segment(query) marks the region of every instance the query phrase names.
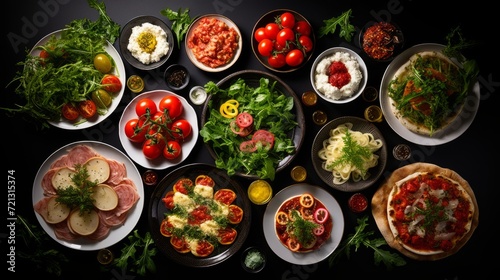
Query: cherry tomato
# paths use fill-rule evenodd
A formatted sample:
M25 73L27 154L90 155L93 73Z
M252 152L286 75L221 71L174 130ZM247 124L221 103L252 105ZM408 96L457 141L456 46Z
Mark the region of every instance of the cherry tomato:
M156 114L158 110L158 108L156 104L152 99L147 98L143 98L138 101L138 102L135 107L135 110L138 117L142 116L149 112L150 116L152 116Z
M261 55L266 57L270 56L273 50L274 45L272 41L271 40L266 38L259 42L258 47L258 51Z
M155 138L150 138L152 139L146 139L143 145L142 149L144 156L148 159L152 160L158 158L163 152L164 146L165 148L165 143L163 140Z
M112 68L112 65L111 60L107 55L103 53L98 53L100 54L95 55L93 62L95 68L100 72L104 74L106 74L110 72Z
M277 40L274 40L274 50L278 52L281 52L286 53L286 51L289 51L285 48L287 47L285 43L285 45L279 44Z
M183 111L183 106L181 101L177 96L173 95L168 95L164 97L163 97L160 102L159 101L158 107L161 112L168 111L168 115L172 121L181 115Z
M181 147L180 143L174 140L168 140L166 144L164 149L163 150L163 156L167 159L171 160L175 159L179 157L182 151L182 147Z
M91 100L83 100L85 101L80 101L77 106L79 112L81 116L87 119L91 118L96 115L97 111L97 108L95 103Z
M103 89L110 93L118 93L122 88L122 84L119 78L116 76L112 74L106 74L101 81L101 85L103 85Z
M146 133L150 130L148 125L144 126L145 119L143 118L139 118L141 119L133 118L135 119L131 119L125 124L124 131L125 129L125 134L130 141L140 143L144 142Z
M290 12L284 12L280 17L280 23L283 28L288 28L292 29L295 25L295 16Z
M254 34L254 37L257 42L259 42L263 39L267 38L265 32L265 27L259 27L261 28L257 28Z
M293 49L295 50L292 50L286 54L286 64L293 67L299 66L304 60L304 55L302 51L298 49Z
M322 224L326 222L329 217L329 213L327 209L321 207L321 208L316 209L314 213L314 219L317 223Z
M315 202L315 201L314 197L310 194L309 193L305 193L301 195L299 199L299 202L302 207L304 207L308 208L313 206Z
M71 103L67 103L63 105L62 110L62 114L64 118L70 121L73 121L77 119L80 115L80 114L77 108Z
M301 35L310 36L312 28L311 27L305 20L297 20L293 29L294 31L295 32Z
M272 68L276 68L277 69L282 67L286 65L286 58L284 54L282 53L275 53L277 54L272 54L272 55L268 57L268 63Z
M304 35L301 35L298 40L299 40L300 45L301 45L303 50L307 53L312 51L313 47L313 43L312 39L308 36Z
M236 118L236 124L241 128L245 128L250 127L253 123L253 119L252 115L247 112L241 112Z
M295 35L294 31L290 28L282 28L278 33L276 37L276 42L281 45L284 46L288 45L287 44L287 42L293 42L295 39Z
M270 23L268 23L265 27L265 34L268 39L273 40L275 39L277 35L280 30L280 26L276 23L272 22Z
M178 119L172 123L171 129L174 137L177 141L183 141L188 137L190 136L192 131L192 127L190 123L187 120L183 119Z

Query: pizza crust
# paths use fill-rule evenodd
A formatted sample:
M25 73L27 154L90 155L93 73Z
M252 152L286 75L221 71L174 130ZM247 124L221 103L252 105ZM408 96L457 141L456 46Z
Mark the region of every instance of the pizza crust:
M474 193L468 182L451 169L443 168L434 164L418 162L404 166L394 171L374 194L371 202L372 210L372 214L381 233L389 246L397 250L407 257L417 260L438 260L454 254L460 250L465 245L472 235L478 224L479 220L479 210ZM462 239L458 241L453 249L449 251L430 255L426 255L418 254L407 249L395 238L391 230L387 216L387 212L388 198L396 183L407 176L417 172L428 172L438 174L451 179L459 183L469 195L472 201L474 207L474 211L470 230Z

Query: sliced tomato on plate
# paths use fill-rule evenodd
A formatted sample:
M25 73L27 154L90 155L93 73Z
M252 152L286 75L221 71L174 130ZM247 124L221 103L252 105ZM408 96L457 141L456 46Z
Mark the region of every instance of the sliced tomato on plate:
M242 221L243 217L243 209L238 206L234 204L230 204L232 205L229 205L229 209L228 218L230 223L233 224L238 224Z
M255 132L252 137L252 141L254 141L257 145L257 143L261 143L263 147L268 147L266 148L272 149L273 148L275 139L274 134L266 130L262 129L260 129Z
M224 204L229 205L236 199L236 194L233 190L229 189L220 189L215 192L213 199Z

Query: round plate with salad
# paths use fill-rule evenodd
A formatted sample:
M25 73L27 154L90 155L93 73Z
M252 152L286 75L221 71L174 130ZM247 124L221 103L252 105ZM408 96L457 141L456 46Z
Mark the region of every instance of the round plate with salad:
M229 176L236 175L251 179L267 179L274 180L275 174L285 168L297 154L303 142L305 130L305 121L300 101L291 88L276 76L266 72L255 70L243 70L229 75L217 83L210 81L205 85L205 89L209 95L204 105L201 118L201 127L200 134L218 168L226 170Z
M76 119L71 121L63 117L62 112L60 119L46 121L51 125L62 129L73 130L84 129L95 125L101 122L113 113L113 111L117 108L124 93L126 76L124 64L118 52L110 42L106 42L103 51L98 53L105 54L109 61L111 67L109 73L119 79L121 86L117 92L109 92L107 104L101 108L96 103L95 114L92 118L86 119L79 115ZM59 81L61 87L65 86L64 79L76 81L76 83L82 84L82 89L87 83L79 79L80 75L76 75L71 71L78 68L82 74L94 77L95 81L89 81L89 83L97 81L100 83L105 74L101 73L96 73L93 63L96 53L90 53L87 62L77 59L74 61L65 62L64 69L59 69L57 78L53 79L45 79L41 82L51 84L55 81ZM30 56L40 56L42 52L42 47L47 45L52 40L64 40L61 36L65 30L58 30L47 35L37 42L30 52ZM63 104L58 105L54 103L55 108L49 108L50 101L47 105L43 105L41 114L50 114L57 115L57 110L62 110ZM53 89L57 91L56 85L44 85L44 89ZM35 71L42 71L42 67L38 67ZM90 93L87 100L91 100ZM85 49L80 52L86 53ZM65 77L65 72L68 75ZM90 72L95 73L91 75Z

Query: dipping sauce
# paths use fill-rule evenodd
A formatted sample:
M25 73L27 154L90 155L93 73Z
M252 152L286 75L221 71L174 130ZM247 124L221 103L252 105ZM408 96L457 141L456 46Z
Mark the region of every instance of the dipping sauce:
M366 197L361 193L356 193L352 195L348 201L349 208L353 211L353 212L358 213L362 212L366 210L368 206L368 201Z
M291 176L293 180L297 182L301 182L305 180L307 176L307 172L305 168L302 166L295 166L291 171Z
M198 105L203 104L205 101L207 97L207 94L205 90L202 86L194 86L190 91L189 97L193 104Z
M268 203L272 196L272 189L270 185L267 181L263 180L255 180L249 185L248 192L248 196L251 202L258 205Z
M98 251L97 258L98 262L104 265L110 264L113 261L114 257L113 253L108 249L102 249Z
M312 116L313 120L314 123L318 125L323 125L327 120L327 115L324 111L318 110L314 112Z
M154 185L157 183L158 177L157 173L155 171L151 170L148 170L144 172L143 176L143 180L144 184L149 185Z
M302 101L304 105L308 106L312 106L316 104L317 102L317 95L315 92L311 91L307 91L302 94Z
M381 109L379 106L375 105L371 105L365 109L364 114L365 119L371 122L381 122L383 118L383 114Z
M137 93L141 92L144 88L144 83L143 79L139 76L135 75L131 75L127 80L127 86L133 93Z

